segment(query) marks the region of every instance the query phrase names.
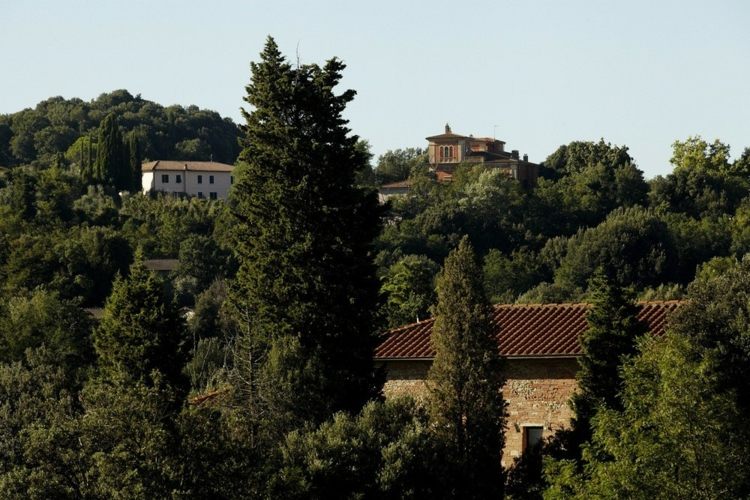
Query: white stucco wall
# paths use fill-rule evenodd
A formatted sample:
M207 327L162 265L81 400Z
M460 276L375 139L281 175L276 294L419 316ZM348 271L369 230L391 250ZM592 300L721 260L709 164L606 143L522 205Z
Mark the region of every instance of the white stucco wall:
M153 172L142 172L142 188L144 193L150 192L153 188L154 175Z
M226 199L231 186L232 172L183 171L169 170L157 171L143 173L142 182L144 192L153 191L169 193L179 193L191 196L201 196L207 199L211 197L211 193L216 193L216 199ZM163 176L167 176L168 181L164 183ZM181 182L176 182L179 175Z

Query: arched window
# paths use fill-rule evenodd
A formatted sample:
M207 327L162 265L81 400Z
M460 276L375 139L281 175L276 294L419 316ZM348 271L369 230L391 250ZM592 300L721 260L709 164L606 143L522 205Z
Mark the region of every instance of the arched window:
M455 151L454 146L440 146L438 151L439 155L439 162L449 162L455 160Z

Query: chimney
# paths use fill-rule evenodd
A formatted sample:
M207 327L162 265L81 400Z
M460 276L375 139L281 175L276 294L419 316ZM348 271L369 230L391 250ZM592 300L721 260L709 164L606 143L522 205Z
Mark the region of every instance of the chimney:
M526 154L523 155L523 160L524 162L528 162L528 155Z
M446 123L445 128L445 132L446 134L450 134L451 133L451 129L448 123Z
M512 158L517 159L519 158L519 151L517 150L512 150L511 154Z

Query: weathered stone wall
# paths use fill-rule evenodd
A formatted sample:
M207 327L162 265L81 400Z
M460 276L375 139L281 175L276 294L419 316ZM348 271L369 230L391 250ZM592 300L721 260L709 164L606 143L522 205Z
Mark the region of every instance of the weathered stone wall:
M558 430L569 425L572 414L568 402L576 387L575 375L578 367L577 359L513 359L506 362L507 379L503 391L504 397L508 403L507 412L506 444L503 458L503 462L508 466L512 459L520 455L523 449L523 426L542 426L544 439Z
M558 430L569 425L572 414L567 402L576 388L575 376L578 366L575 358L565 359L510 359L505 362L506 382L503 389L503 394L508 404L507 413L506 444L503 457L504 464L509 465L515 457L520 455L523 449L523 427L528 426L542 426L544 438L552 435ZM419 400L423 398L426 392L425 380L430 366L430 361L394 361L385 363L386 379L384 390L386 397L409 395Z
M384 386L384 393L386 397L394 397L408 395L418 400L422 400L426 393L426 387L425 382L429 368L431 365L431 361L397 361L385 363L386 379Z

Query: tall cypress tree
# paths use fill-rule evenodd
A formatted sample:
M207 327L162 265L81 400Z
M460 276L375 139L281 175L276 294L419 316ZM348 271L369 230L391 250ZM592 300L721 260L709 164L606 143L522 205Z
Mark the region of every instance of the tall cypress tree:
M582 355L579 359L580 368L577 374L578 391L572 397L572 404L575 415L570 433L564 444L573 458L580 460L582 445L591 440L592 433L591 420L600 406L619 411L623 408L620 396L622 385L621 367L625 357L634 355L636 351L636 339L646 332L646 326L637 320L638 307L635 303L632 291L622 288L606 278L605 274L598 272L591 281L592 299L593 306L587 317L588 328L581 338Z
M87 172L86 176L86 180L90 183L93 179L94 175L94 157L91 136L87 136L87 156L86 167L85 171Z
M98 182L112 185L118 190L130 189L132 181L130 167L126 160L126 156L122 136L113 114L108 114L102 122L99 129L96 165L94 171L94 180Z
M140 146L138 138L135 133L131 133L128 138L128 163L131 179L129 190L132 192L137 192L141 190L141 181L142 177L141 168L141 162L142 162Z
M491 307L484 292L481 269L467 237L464 237L457 248L447 258L437 284L438 301L436 306L432 340L436 353L428 378L430 412L436 434L448 450L450 495L457 498L480 498L501 497L503 487L501 460L504 442L505 406L501 390L503 384L497 341L493 338L491 322Z
M80 174L83 181L87 184L92 184L98 182L98 180L95 169L92 140L90 136L85 136L85 139L81 146L80 161Z
M234 218L233 237L241 265L233 287L232 304L242 329L236 358L238 390L252 411L272 413L275 432L284 432L307 422L320 422L338 410L357 411L367 400L379 394L380 388L372 360L377 328L373 318L378 299L378 284L372 259L372 243L381 226L381 211L374 194L354 186L354 174L366 166L366 156L356 147L357 137L351 134L341 113L356 94L351 89L335 95L334 90L346 65L334 58L321 67L315 64L292 67L282 55L273 39L269 37L259 62L251 64L252 75L245 100L253 109L243 113L246 120L241 159L246 165L236 181L229 207Z

